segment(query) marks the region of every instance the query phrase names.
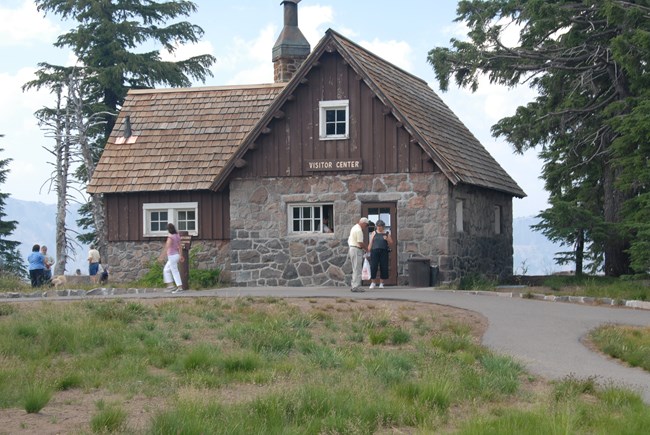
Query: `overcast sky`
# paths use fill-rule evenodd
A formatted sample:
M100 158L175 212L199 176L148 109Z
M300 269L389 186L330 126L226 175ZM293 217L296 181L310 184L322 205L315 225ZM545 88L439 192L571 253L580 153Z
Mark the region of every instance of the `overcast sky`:
M534 93L525 87L512 89L483 84L476 93L454 88L444 94L440 91L432 69L426 60L428 51L436 46L448 46L450 38L463 38L465 33L462 25L455 22L456 0L417 0L405 1L371 0L303 0L299 5L299 27L313 48L328 28L332 28L378 55L427 81L527 194L527 198L513 200L515 217L535 215L547 207L547 196L540 178L541 164L534 151L523 155L514 154L511 145L490 135L490 127L502 117L513 114L517 106L526 103L534 97ZM38 126L32 113L53 101L46 91L21 92L22 85L33 78L39 62L72 65L75 61L69 50L52 47L56 37L75 24L60 21L57 16L39 14L31 0L0 0L0 49L2 53L2 65L0 69L0 131L5 137L0 140L1 158L12 158L8 180L0 189L18 199L55 203L55 194L48 191L47 181L52 170L51 156L43 147L52 147L52 142ZM188 47L180 47L176 54L178 60L191 55L209 53L218 59L212 70L214 76L204 83L210 86L242 84L269 83L273 81L271 49L282 27L283 13L279 0L195 0L199 11L186 19L202 27L205 33L201 43Z

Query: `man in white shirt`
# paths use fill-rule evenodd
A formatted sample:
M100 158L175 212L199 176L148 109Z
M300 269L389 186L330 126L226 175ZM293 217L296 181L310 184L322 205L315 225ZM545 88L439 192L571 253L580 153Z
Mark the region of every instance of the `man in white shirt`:
M364 255L367 249L367 245L364 241L364 234L363 230L367 228L369 222L367 218L363 217L351 228L348 240L349 250L349 255L352 266L352 273L351 292L361 292L365 291L361 288L362 281L361 277Z

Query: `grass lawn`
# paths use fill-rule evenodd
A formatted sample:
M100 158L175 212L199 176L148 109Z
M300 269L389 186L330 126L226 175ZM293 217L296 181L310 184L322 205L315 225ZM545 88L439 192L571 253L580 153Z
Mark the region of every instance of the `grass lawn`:
M268 298L179 298L175 299L0 303L0 427L9 433L104 433L199 434L442 433L480 434L603 433L642 433L650 424L650 410L635 393L612 386L600 387L591 379L566 379L550 384L527 373L519 363L478 345L486 324L482 317L464 310L419 303L352 300L347 298L289 300Z

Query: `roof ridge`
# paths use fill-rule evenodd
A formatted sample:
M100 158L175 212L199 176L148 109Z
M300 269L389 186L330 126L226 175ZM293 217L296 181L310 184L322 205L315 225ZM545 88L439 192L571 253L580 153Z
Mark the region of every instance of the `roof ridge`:
M408 75L417 80L423 83L429 85L425 80L406 70L400 67L386 59L370 51L362 46L339 33L331 28L328 28L325 34L330 33L336 37L344 40L348 43L354 46L363 51L369 55L378 59L396 69L403 73Z
M286 83L269 83L267 84L232 85L216 86L204 86L190 87L168 88L163 88L155 89L157 88L145 89L131 89L127 92L131 94L166 93L183 92L200 92L214 90L229 90L252 89L259 89L281 87L286 86Z

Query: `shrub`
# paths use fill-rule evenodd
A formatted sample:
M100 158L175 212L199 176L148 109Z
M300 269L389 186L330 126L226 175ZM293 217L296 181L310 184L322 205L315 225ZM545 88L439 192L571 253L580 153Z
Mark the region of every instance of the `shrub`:
M24 403L24 408L27 413L37 413L46 406L49 402L51 398L51 391L46 387L42 385L35 385L30 387L26 393Z

